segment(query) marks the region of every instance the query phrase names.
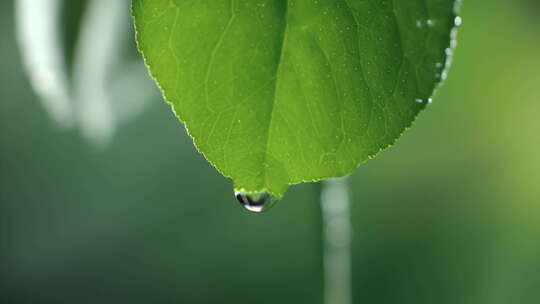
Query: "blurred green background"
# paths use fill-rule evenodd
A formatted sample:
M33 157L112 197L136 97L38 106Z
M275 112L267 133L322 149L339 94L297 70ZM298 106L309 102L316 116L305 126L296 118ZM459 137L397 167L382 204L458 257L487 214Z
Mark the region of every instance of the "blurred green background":
M323 303L319 184L307 184L291 187L283 201L267 214L249 214L234 200L230 181L219 175L194 149L190 140L165 103L156 97L141 115L121 126L107 148L95 148L75 130L61 130L52 123L30 87L22 66L14 34L13 1L0 1L0 303ZM465 1L462 8L463 22L450 75L433 102L396 146L360 167L350 178L353 203L353 279L354 303L509 303L540 303L540 7L536 0L504 1ZM72 7L71 22L77 22L77 7Z

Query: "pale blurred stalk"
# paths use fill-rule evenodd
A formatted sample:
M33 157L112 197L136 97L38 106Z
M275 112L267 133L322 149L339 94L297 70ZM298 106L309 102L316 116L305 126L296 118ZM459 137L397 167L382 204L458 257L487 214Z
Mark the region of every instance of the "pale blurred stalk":
M69 85L64 58L63 46L61 42L60 27L61 0L15 0L15 17L17 39L21 54L21 58L33 89L38 96L49 115L59 126L66 128L73 126L73 110L69 94Z
M321 202L323 225L323 236L324 290L325 304L352 304L351 273L351 249L352 229L350 215L350 201L347 183L347 177L332 179L325 180L322 185Z

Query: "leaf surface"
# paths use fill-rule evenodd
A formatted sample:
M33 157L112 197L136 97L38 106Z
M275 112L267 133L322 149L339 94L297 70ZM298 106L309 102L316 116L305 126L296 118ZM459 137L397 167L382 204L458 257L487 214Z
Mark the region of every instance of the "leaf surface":
M360 164L395 142L430 100L436 86L445 75L451 51L451 33L456 24L456 0L229 0L133 0L133 11L139 48L151 73L178 117L185 125L199 151L224 175L234 180L235 189L250 192L268 191L280 198L290 184L346 175Z

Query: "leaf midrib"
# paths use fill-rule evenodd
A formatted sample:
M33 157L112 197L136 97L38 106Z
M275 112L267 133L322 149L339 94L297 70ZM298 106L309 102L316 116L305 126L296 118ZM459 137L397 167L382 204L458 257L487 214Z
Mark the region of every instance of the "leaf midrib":
M276 106L276 100L277 92L280 86L280 75L283 62L284 52L285 52L288 33L289 27L288 17L289 11L289 2L290 1L286 0L285 5L285 11L283 15L284 19L285 19L282 32L281 33L281 41L279 53L279 57L277 59L277 65L274 90L273 89L272 104L268 122L266 136L266 141L264 149L264 155L262 164L262 168L264 176L264 186L268 186L268 172L267 168L269 167L268 162L268 148L270 144L271 136L271 132L274 119L274 114Z

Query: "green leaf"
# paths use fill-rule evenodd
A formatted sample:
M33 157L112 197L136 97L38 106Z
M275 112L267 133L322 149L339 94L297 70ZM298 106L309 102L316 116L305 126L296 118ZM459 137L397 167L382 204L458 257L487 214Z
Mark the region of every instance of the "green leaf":
M455 0L250 0L133 0L133 11L139 47L151 72L177 116L185 125L199 151L224 175L233 179L236 189L250 193L266 190L279 197L283 195L288 185L346 175L354 170L358 165L394 143L430 100L437 83L444 77L451 50L451 32L455 25Z

